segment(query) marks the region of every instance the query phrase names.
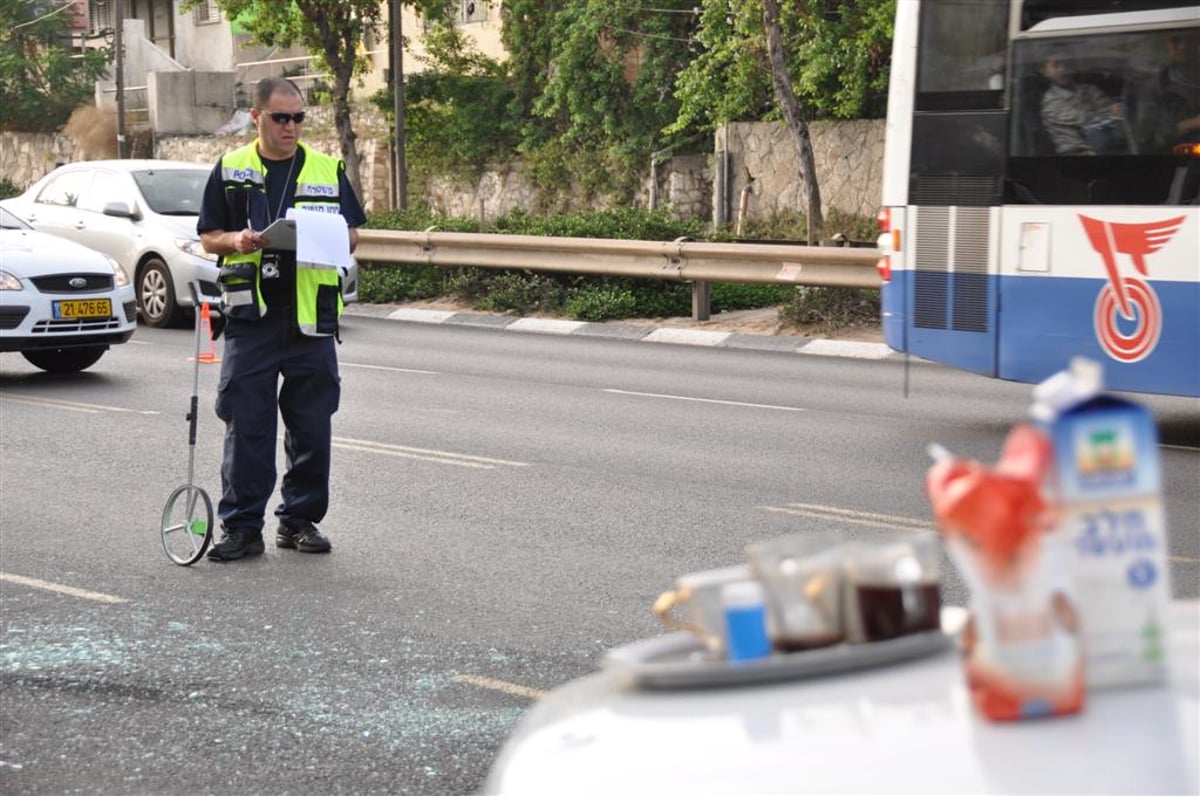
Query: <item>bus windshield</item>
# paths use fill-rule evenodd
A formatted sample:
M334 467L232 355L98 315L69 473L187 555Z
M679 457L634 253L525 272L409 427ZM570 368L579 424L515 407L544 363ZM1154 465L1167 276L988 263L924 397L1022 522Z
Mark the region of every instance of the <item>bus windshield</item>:
M1014 203L1163 204L1193 204L1200 201L1200 28L1166 30L1141 30L1112 34L1019 40L1014 43L1009 141L1008 200Z

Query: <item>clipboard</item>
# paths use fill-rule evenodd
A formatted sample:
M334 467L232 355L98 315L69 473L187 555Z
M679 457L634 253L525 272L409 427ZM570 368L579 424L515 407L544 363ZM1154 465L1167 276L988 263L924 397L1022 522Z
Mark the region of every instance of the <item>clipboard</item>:
M281 218L272 223L260 233L266 241L264 248L280 250L295 251L297 246L296 225L295 219L289 218Z

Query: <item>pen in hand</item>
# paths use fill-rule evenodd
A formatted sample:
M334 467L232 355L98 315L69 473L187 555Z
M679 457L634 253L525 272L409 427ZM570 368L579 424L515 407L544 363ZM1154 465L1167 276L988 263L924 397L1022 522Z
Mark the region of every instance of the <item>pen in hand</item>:
M259 250L263 247L263 238L261 233L254 231L252 228L249 227L236 233L234 244L234 249L240 253L247 253Z

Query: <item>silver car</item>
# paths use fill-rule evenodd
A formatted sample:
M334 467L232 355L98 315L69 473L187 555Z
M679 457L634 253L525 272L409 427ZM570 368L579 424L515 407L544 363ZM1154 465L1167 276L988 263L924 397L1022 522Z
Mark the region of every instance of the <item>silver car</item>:
M135 286L138 308L143 322L155 328L182 324L192 303L187 283L197 281L203 294L218 295L216 256L205 253L195 232L204 189L213 166L162 160L105 160L65 164L46 175L20 195L0 202L0 206L13 212L36 229L58 235L112 256L122 267ZM343 283L343 297L347 302L357 300L357 265L353 264Z

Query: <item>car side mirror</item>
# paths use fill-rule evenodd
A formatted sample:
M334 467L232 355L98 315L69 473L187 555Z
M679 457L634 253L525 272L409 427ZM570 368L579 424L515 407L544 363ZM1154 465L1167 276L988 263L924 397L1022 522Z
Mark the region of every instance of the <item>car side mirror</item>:
M128 218L132 220L140 220L140 215L135 208L131 208L126 202L120 201L113 201L105 204L103 208L103 214L108 216Z

